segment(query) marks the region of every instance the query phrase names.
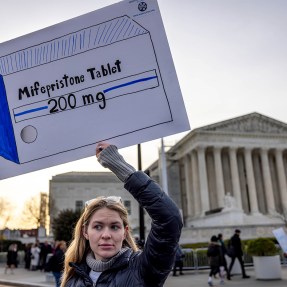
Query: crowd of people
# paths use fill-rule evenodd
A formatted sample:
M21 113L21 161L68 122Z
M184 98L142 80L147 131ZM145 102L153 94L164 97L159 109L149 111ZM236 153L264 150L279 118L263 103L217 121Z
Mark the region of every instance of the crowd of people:
M235 260L238 259L241 267L242 274L242 278L245 279L250 278L245 271L243 259L243 253L240 236L241 231L238 229L236 229L232 237L228 241L228 246L226 246L223 238L223 234L221 233L211 236L207 251L207 255L210 269L208 279L208 285L213 287L213 278L216 278L218 274L220 280L220 284L224 284L226 279L231 281L231 272L234 265ZM180 275L183 275L183 260L185 255L180 246L178 245L176 252L174 263L173 272L173 276L177 276L177 269ZM228 266L227 262L226 257L229 257L230 264Z
M24 258L25 264L25 269L33 271L39 270L45 272L52 272L56 283L56 287L60 287L60 279L64 266L64 255L67 248L65 241L57 241L54 243L49 243L47 242L41 243L37 241L33 244L27 244L25 248L25 254Z
M34 242L36 243L30 244L26 244L25 247L25 256L24 254L25 269L29 270L34 271L38 270L43 271L45 270L45 266L48 254L52 254L54 249L54 243L45 242L41 243L38 241Z

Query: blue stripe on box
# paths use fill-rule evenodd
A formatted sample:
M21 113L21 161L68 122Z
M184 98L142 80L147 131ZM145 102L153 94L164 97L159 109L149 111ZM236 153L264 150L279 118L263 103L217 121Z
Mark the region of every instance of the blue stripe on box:
M4 157L6 159L14 162L20 164L17 151L16 143L14 135L13 127L9 111L9 107L8 105L5 87L3 77L4 76L0 75L0 156Z

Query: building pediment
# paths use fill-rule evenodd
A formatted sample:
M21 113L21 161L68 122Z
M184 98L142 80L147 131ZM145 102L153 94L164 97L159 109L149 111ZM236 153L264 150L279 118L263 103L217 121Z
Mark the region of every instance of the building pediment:
M283 134L281 133L287 134L287 124L271 118L265 116L258 113L253 113L217 123L203 127L198 129L200 131L228 132L237 133L251 133L256 134L260 133L269 134Z

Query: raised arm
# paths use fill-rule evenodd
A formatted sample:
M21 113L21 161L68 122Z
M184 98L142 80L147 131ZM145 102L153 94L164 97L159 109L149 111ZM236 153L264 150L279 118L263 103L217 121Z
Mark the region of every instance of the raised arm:
M162 285L172 268L176 249L180 237L182 226L182 219L178 208L174 202L163 192L160 186L144 173L136 170L124 160L117 150L116 146L101 143L97 146L96 153L98 157L98 161L105 167L109 168L119 179L125 183L125 187L148 213L152 219L151 230L147 238L143 252L140 258L141 272L140 276L143 278L148 286L162 286Z

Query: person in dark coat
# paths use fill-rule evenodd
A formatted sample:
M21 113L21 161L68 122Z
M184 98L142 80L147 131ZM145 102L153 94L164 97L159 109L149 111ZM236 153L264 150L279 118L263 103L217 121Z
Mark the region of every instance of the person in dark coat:
M25 253L24 257L25 265L25 269L29 270L30 269L31 261L31 248L32 244L30 243L31 244L26 244L25 247Z
M47 263L48 267L46 270L49 269L50 272L51 270L55 279L56 287L60 287L60 280L64 269L64 265L65 253L67 248L66 243L65 241L58 241L57 246L56 244L54 253Z
M172 269L177 246L183 225L181 215L177 206L166 193L162 191L159 185L143 172L135 170L132 166L125 162L124 158L119 154L116 146L105 143L99 143L96 148L96 154L100 163L105 167L110 169L124 184L125 189L130 192L151 217L152 221L151 230L146 240L143 250L139 250L132 235L128 219L128 212L120 198L113 196L100 196L86 203L86 207L76 225L73 239L65 255L65 268L62 280L61 287L125 287L129 286L162 287Z
M52 248L50 244L46 241L45 242L40 244L40 250L41 248L39 263L39 269L42 271L46 270L45 269L45 267L47 259L48 254L52 253Z
M177 276L176 273L178 267L179 269L179 274L182 275L184 274L182 270L183 270L183 259L185 256L180 246L179 244L176 250L175 260L173 270L173 276Z
M17 266L18 256L17 244L11 244L8 249L7 256L7 263L5 268L4 273L7 274L7 270L10 269L10 273L13 274L14 274L14 270Z
M231 260L229 267L229 274L231 274L231 271L236 258L237 258L240 264L242 272L242 278L246 279L251 277L247 275L245 271L243 259L243 251L242 249L240 235L241 231L238 229L236 229L234 234L230 239L229 244L229 248L233 249L232 250L231 254L230 252Z
M220 245L219 245L217 236L213 235L210 240L210 242L208 247L207 254L209 261L210 269L208 281L209 286L213 286L213 284L212 277L219 273L220 261L221 254Z
M220 266L222 266L225 272L226 272L226 276L228 280L232 280L231 279L227 265L227 262L225 256L227 255L227 251L223 238L223 236L220 232L217 237L218 239L219 244L221 249ZM221 269L220 272L222 273Z

